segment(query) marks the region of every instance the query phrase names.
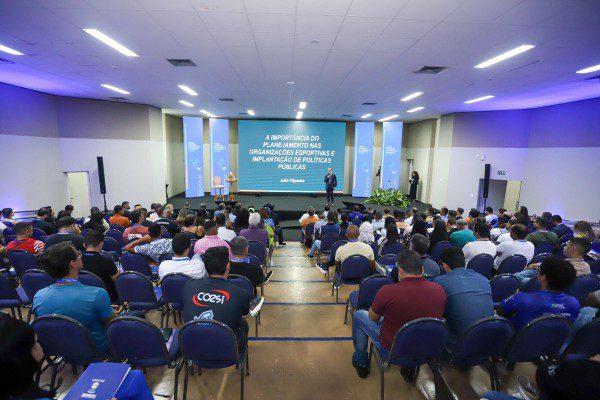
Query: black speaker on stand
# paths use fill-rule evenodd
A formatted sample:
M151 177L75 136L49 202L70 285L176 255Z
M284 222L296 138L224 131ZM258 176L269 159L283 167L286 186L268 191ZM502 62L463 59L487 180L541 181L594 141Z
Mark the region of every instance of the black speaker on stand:
M484 202L484 210L485 210L489 193L490 175L491 168L491 164L485 164L484 178L483 187L483 191L482 195Z
M103 157L99 156L98 155L97 160L98 171L99 181L100 191L103 196L104 202L104 213L108 212L106 200L106 188L105 177L103 161Z

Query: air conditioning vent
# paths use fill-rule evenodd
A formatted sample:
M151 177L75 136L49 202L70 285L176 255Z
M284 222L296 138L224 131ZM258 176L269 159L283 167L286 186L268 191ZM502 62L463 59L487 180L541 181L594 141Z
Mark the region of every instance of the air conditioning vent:
M235 100L231 98L219 98L219 101L228 102L232 102Z
M434 66L423 66L422 68L416 71L415 72L415 73L420 74L436 74L440 72L445 69L446 69L446 67Z
M127 101L127 99L123 97L109 97L110 100L117 101Z
M196 64L190 59L167 59L167 61L173 65L175 67L196 67Z
M348 114L342 114L341 117L344 117L349 118L353 116L349 114Z
M372 106L378 104L374 102L365 102L361 104L364 106Z

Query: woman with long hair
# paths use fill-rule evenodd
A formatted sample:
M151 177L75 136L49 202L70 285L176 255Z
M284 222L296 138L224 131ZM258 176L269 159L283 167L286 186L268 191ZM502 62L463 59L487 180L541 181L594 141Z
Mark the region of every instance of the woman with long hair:
M184 220L183 226L181 229L182 232L186 232L191 233L194 237L194 239L201 238L204 236L203 222L197 226L196 222L199 218L192 214L188 214ZM202 221L198 221L199 223Z
M395 222L389 222L391 223L386 223L385 236L383 236L378 240L377 244L380 246L386 245L390 245L395 243L400 242L400 236L397 228Z
M592 242L597 242L597 237L590 223L586 221L578 221L574 226L574 236L584 238Z
M250 213L248 209L243 207L238 210L234 223L235 231L238 232L243 229L245 229L249 228L249 221Z
M429 235L429 246L428 253L430 254L433 247L436 243L443 241L449 241L449 234L447 230L446 222L440 219L433 220L433 231Z
M417 189L419 180L419 175L417 171L413 171L411 175L410 184L410 192L409 197L412 201L416 200Z
M185 225L184 224L185 220L188 214L188 211L184 208L182 208L179 212L177 217L175 221L180 228Z

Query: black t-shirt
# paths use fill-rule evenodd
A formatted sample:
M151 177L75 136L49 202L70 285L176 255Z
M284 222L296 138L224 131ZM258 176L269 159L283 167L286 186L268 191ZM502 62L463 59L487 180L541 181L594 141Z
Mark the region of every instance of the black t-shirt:
M50 222L42 219L36 218L31 222L33 227L34 228L36 228L40 229L45 232L47 236L54 234L56 231L56 227Z
M149 227L153 225L154 223L152 221L145 219L142 221L142 225L146 227Z
M81 251L85 251L85 247L84 245L85 239L80 235L69 233L57 233L49 236L45 243L45 248L49 248L54 245L64 242L70 242L74 245L77 250Z
M112 277L119 272L111 256L107 253L89 252L82 253L83 270L93 273L101 278L113 304L118 304L118 296L115 284Z
M172 219L165 218L161 218L157 220L156 219L155 223L166 229L168 233L170 233L172 237L173 236L174 236L181 231L179 227Z
M101 233L104 233L106 229L105 228L103 224L101 223L89 221L85 223L84 222L83 229L88 229L97 231Z
M230 274L235 274L243 276L249 279L255 287L263 283L265 278L264 273L261 267L257 265L251 265L245 262L236 262L230 261Z
M226 324L234 331L238 331L242 317L249 314L249 303L253 297L248 292L224 279L210 277L202 280L195 279L188 281L184 287L183 298L183 315L186 322L196 319L213 319Z

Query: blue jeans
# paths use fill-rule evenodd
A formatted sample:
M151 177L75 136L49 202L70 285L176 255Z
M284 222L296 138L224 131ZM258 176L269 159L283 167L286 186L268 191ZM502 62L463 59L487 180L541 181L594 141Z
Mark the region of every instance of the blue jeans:
M352 335L355 351L353 355L353 363L366 367L368 362L368 339L370 338L374 345L381 351L382 346L379 337L383 319L377 322L373 321L369 318L367 310L357 310L354 314L353 318Z
M580 329L595 318L599 310L594 307L582 307L579 314L573 325L574 332Z
M155 400L149 388L142 372L138 370L131 370L127 375L115 395L118 400Z
M522 287L531 279L536 278L537 274L537 271L533 269L527 269L513 274L519 281L519 286Z
M495 392L491 391L487 392L483 395L483 399L490 400L518 400L521 399L510 395L499 392Z
M309 252L309 256L313 256L316 250L321 248L320 247L321 241L319 240L315 240L312 245L311 249Z

